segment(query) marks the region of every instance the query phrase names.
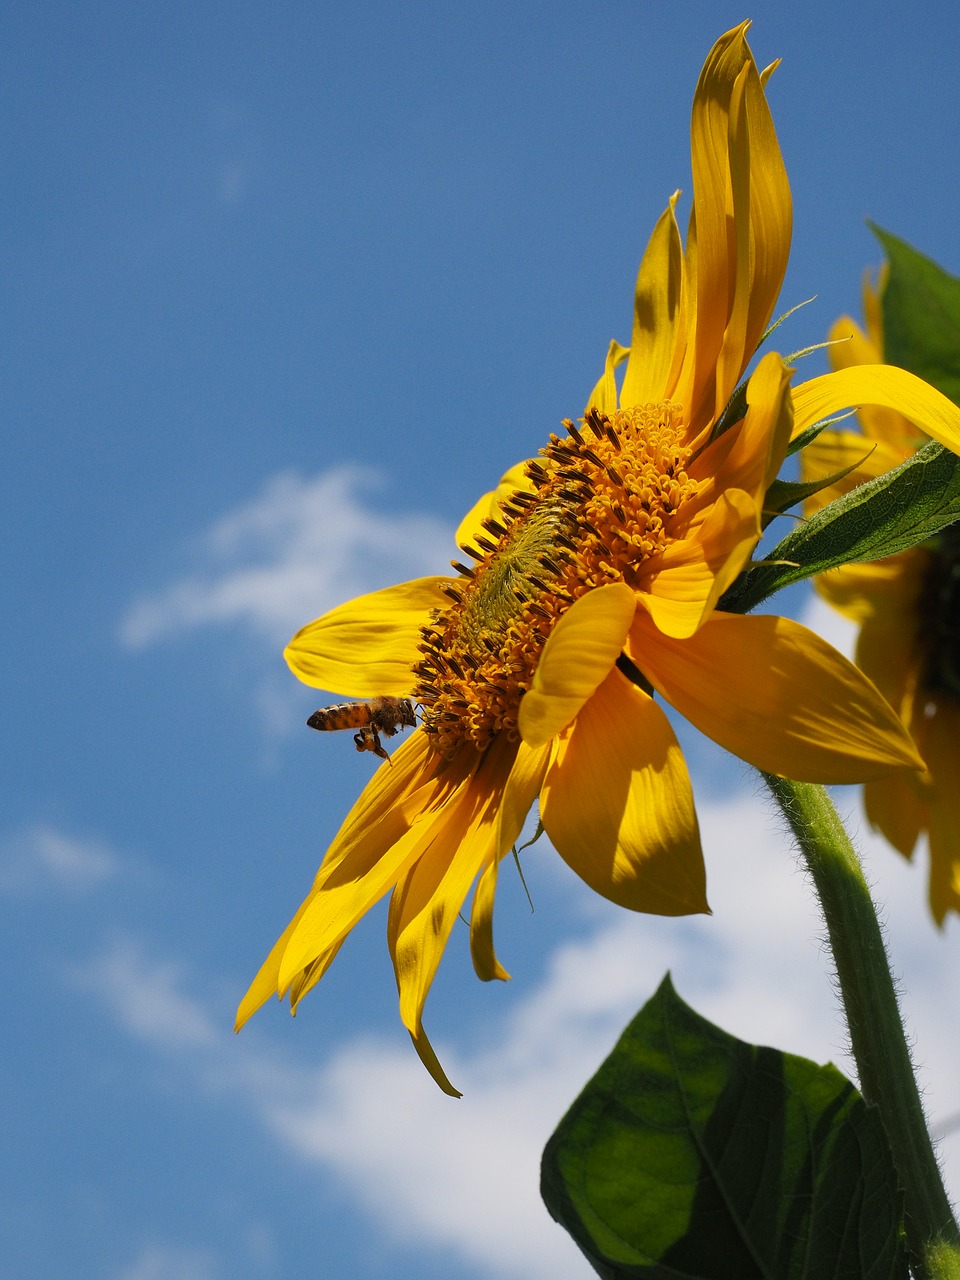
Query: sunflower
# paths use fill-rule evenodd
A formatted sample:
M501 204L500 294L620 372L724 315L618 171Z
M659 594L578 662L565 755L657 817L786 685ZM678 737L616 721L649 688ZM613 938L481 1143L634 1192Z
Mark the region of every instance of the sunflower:
M762 770L798 779L834 783L859 781L921 764L899 720L859 669L791 619L722 614L715 603L744 567L760 536L765 492L781 466L791 435L848 400L849 387L831 374L790 392L790 372L775 352L762 357L741 394L730 401L771 319L786 266L791 232L791 198L760 72L745 40L745 23L716 42L699 77L692 113L693 209L685 248L675 218L676 194L655 227L638 272L631 348L613 344L582 419L566 421L535 459L515 469L467 517L456 535L466 562L453 562L455 576L419 579L347 602L296 633L284 656L302 682L354 698L405 697L419 708L421 725L373 775L329 848L308 896L271 952L239 1007L238 1028L272 995L288 996L292 1009L324 974L350 930L381 897L391 893L387 927L403 1022L427 1068L445 1091L454 1094L423 1029L422 1010L450 932L473 884L469 942L475 971L484 980L509 977L494 954L492 918L499 863L516 842L535 800L543 827L559 855L594 891L631 910L672 916L709 911L698 826L686 764L657 694L713 740ZM943 436L960 441L960 413L920 381L881 365L855 391L856 399L894 400ZM625 363L619 394L614 371Z
M953 525L925 544L872 563L844 565L818 577L815 584L822 597L860 626L856 649L856 662L884 694L910 732L928 768L922 773L904 772L865 784L864 801L868 820L904 857L911 858L921 832L928 833L930 857L929 904L936 923L942 926L948 910L960 911L960 651L956 642L960 625L960 525ZM841 481L825 489L809 504L812 511L855 486L890 471L927 443L928 437L901 414L879 406L864 406L858 416L863 432L826 430L800 454L804 479L820 479L853 465L853 470ZM868 274L864 282L865 333L850 317L842 317L831 329L830 360L839 371L882 360L884 347L882 302L885 272L874 282Z

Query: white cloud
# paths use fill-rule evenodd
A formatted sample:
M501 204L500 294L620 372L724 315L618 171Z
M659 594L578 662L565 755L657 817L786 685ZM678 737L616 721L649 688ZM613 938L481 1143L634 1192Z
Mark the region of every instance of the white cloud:
M120 629L120 642L131 648L141 648L205 625L245 625L275 644L284 643L295 629L345 599L412 577L448 571L454 531L429 515L397 513L395 497L383 477L369 470L342 466L309 478L290 471L272 477L257 497L217 520L199 539L192 568L164 589L143 595L129 609Z
M170 1049L203 1088L235 1104L296 1158L335 1177L388 1236L417 1247L450 1249L491 1280L576 1280L584 1274L583 1260L564 1232L549 1220L538 1194L540 1150L564 1110L612 1046L621 1029L670 968L681 997L732 1033L853 1071L843 1052L845 1042L811 892L770 809L754 796L701 809L714 916L670 921L604 909L591 915L590 933L556 950L543 977L499 1023L489 1014L490 991L477 985L466 999L482 1008L488 1029L480 1052L437 1042L444 1065L465 1096L456 1103L439 1094L400 1033L343 1043L317 1068L282 1059L271 1046L268 1009L237 1039L182 990L188 976L127 946L86 967L86 984L130 1033L155 1049ZM869 840L867 858L889 910L888 932L922 1066L922 1083L935 1121L960 1111L955 1065L960 1058L960 1023L942 1013L953 1006L960 931L936 932L925 910L925 869L910 866L878 841ZM960 1191L959 1134L943 1144L952 1187Z
M46 824L40 823L23 828L9 835L0 842L0 892L33 893L46 890L75 892L91 889L118 874L123 864L116 853L100 841L69 836Z
M82 966L74 966L70 971L70 978L76 987L96 994L107 1007L118 1024L137 1039L164 1050L207 1050L222 1040L221 1031L196 1001L179 990L188 977L184 966L170 962L150 961L141 947L127 939L115 944L97 958Z
M222 1273L208 1250L193 1251L177 1246L152 1244L145 1247L136 1260L116 1273L115 1280L216 1280Z

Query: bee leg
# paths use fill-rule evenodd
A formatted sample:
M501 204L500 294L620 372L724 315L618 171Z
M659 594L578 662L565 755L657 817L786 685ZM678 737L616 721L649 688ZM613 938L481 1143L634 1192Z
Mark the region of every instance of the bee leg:
M367 726L362 729L354 735L354 741L358 751L371 751L382 759L389 759L387 751L383 748L377 731Z

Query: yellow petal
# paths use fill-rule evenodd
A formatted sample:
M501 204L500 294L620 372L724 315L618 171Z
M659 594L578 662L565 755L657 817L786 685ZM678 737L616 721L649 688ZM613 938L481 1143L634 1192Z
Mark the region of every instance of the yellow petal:
M508 979L509 975L497 961L493 943L493 909L499 864L520 836L526 818L539 793L550 755L550 747L532 748L521 742L507 780L497 814L494 842L488 853L488 861L475 890L470 923L470 946L475 971L481 980Z
M575 602L554 627L542 652L531 688L521 700L518 725L522 739L529 747L543 746L571 721L614 665L621 651L633 618L636 596L625 583L611 583L590 592Z
M760 361L747 386L747 411L742 421L721 435L690 467L690 474L698 477L704 473L708 484L711 474L717 487L743 489L754 498L759 511L768 487L779 474L792 434L792 405L790 397L790 371L776 352L770 352Z
M665 634L680 638L693 634L749 559L760 536L760 509L754 498L739 490L731 490L723 493L694 520L683 539L677 541L649 567L656 575L652 590L644 595L645 604L657 625Z
M491 855L501 797L518 748L502 736L495 740L466 786L424 826L416 857L393 892L388 919L388 943L394 962L398 986L401 1019L412 1034L419 1034L424 1004L451 931L473 880Z
M532 491L532 486L525 473L527 462L520 462L509 469L502 477L496 489L483 495L460 523L456 533L456 543L459 548L472 543L477 535L483 533L483 520L490 518L499 519L505 501L519 490Z
M780 289L788 258L792 216L790 194L777 140L755 62L745 41L746 23L720 38L708 57L695 93L691 133L691 156L693 164L697 267L696 334L691 368L689 354L683 398L697 427L713 419L725 404L767 324Z
M619 401L623 408L668 398L670 391L667 382L672 366L681 323L681 304L683 257L674 211L679 192L671 198L668 208L658 221L640 266L635 293L634 322L630 353Z
M421 1061L429 1073L444 1093L451 1097L458 1098L463 1097L462 1093L453 1086L442 1067L429 1039L421 1026L416 1032L410 1032L411 1039L415 1049Z
M878 561L837 566L817 576L815 586L819 594L841 613L852 621L863 624L875 615L879 608L887 608L881 601L890 594L891 588L905 578L905 568L908 563L915 568L928 553L919 548L915 548ZM910 615L905 613L896 625L900 626L909 621ZM868 671L870 678L877 682L875 672ZM915 584L919 586L919 580L914 579ZM858 665L863 665L858 657Z
M440 589L450 578L429 576L355 598L336 608L296 632L283 654L294 674L305 684L351 697L407 696L414 684L412 667L419 659L420 628L429 620L430 611L450 603Z
M615 341L611 341L606 358L604 372L588 399L585 412L589 412L592 407L604 413L611 415L616 412L618 401L615 370L629 355L629 348L624 347Z
M899 412L917 427L955 453L960 453L960 409L933 387L907 371L890 365L860 365L819 376L793 389L794 437L813 424L849 407L868 404L881 405Z
M705 874L691 787L683 755L665 715L651 698L615 671L608 676L557 744L555 759L546 773L541 799L541 817L551 841L562 858L596 892L628 909L663 915L679 915L709 911L705 894Z
M883 352L867 336L853 318L845 315L833 323L828 335L829 347L827 352L831 368L837 370L864 364L883 364Z
M844 316L834 323L829 333L828 356L832 370L842 370L853 366L883 364L883 350L859 328L851 318ZM901 458L916 449L924 441L919 432L899 413L879 405L865 404L858 409L858 418L864 433L873 440L884 441L901 452Z
M824 430L814 441L800 452L801 479L805 482L820 480L843 471L848 472L842 478L804 501L804 512L808 517L845 493L899 465L905 458L905 453L884 442L873 440L858 432L834 430Z
M788 618L713 614L692 638L676 641L662 635L639 611L627 652L657 690L704 734L757 768L801 781L839 784L861 782L880 775L885 769L922 768L922 762L896 715L865 676L825 641Z
M958 781L960 767L960 706L941 698L924 734L924 749L932 777L929 799L930 874L929 895L931 910L938 925L942 925L948 910L960 912L960 787Z
M920 832L926 825L926 808L914 775L904 772L866 783L864 787L864 803L866 815L873 829L880 832L896 850L909 859L912 855Z
M345 819L318 872L311 893L295 920L296 926L288 937L278 970L278 988L283 992L300 972L338 943L369 909L390 890L417 854L421 828L427 814L451 802L465 785L463 763L458 760L435 777L436 759L426 734L419 730L392 754L392 764L383 764L368 784Z
M918 642L920 597L930 560L929 552L918 547L879 562L858 566L860 574L839 584L830 581L831 604L836 598L842 612L862 624L855 655L857 663L907 725L911 721L912 705L923 652Z
M254 1013L270 998L279 996L279 975L281 962L288 942L314 895L312 890L271 950L239 1005L236 1016L234 1029L237 1033Z

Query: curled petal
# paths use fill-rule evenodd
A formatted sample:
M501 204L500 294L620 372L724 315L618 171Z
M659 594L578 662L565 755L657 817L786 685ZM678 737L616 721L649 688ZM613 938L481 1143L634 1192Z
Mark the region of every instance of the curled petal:
M630 350L615 341L611 341L605 363L604 373L591 393L586 406L586 413L593 408L610 415L616 412L618 400L615 376L615 370L630 355Z
M304 684L352 697L407 696L414 682L412 668L419 659L420 628L428 622L431 611L449 603L440 589L450 578L431 577L414 580L355 598L336 608L299 630L283 653L292 671Z
M696 429L714 419L728 399L771 316L786 268L791 233L792 209L788 182L758 70L745 40L746 22L717 41L704 66L695 94L691 130L691 149L696 217L696 337L685 366L680 399L688 406Z
M575 602L556 624L545 645L530 689L521 700L518 721L521 737L528 746L543 746L571 721L614 665L621 651L634 615L636 596L625 583L611 583L590 592Z
M924 751L932 777L929 795L930 876L929 893L931 911L938 925L942 926L947 912L951 910L960 913L960 788L957 784L958 762L960 755L960 707L941 699L924 732Z
M428 1038L421 1025L416 1032L410 1032L411 1040L416 1051L425 1068L444 1093L451 1097L458 1098L463 1097L462 1093L453 1086L446 1074Z
M668 380L681 330L681 305L683 258L679 232L673 212L680 192L671 197L668 208L658 221L640 266L635 293L634 321L630 352L620 398L622 408L662 399L669 395Z
M665 715L652 699L615 671L608 676L557 744L555 758L546 774L541 797L541 820L557 852L592 889L619 905L636 911L673 916L709 911L705 894L705 874L691 787L683 755Z
M854 665L812 632L787 618L714 613L692 638L677 641L664 636L639 611L627 651L657 691L707 736L757 768L797 780L833 784L863 782L888 770L924 767L900 721L872 684Z
M910 422L953 452L960 453L960 409L933 387L908 371L889 365L859 365L825 374L800 385L793 389L794 437L815 423L851 406L878 405L899 412Z

